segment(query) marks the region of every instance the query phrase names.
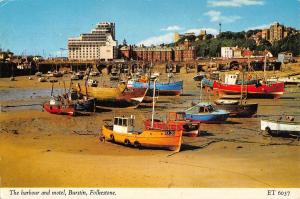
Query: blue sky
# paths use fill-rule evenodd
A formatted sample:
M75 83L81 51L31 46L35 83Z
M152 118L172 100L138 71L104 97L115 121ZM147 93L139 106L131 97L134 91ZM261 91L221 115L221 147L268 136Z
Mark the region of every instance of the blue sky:
M206 29L208 33L217 34L218 30L218 23L222 21L222 31L238 31L250 29L258 27L265 27L276 21L288 26L294 27L300 30L300 0L0 0L0 48L5 49L9 49L18 54L39 54L45 56L60 56L60 48L67 48L67 39L70 37L75 37L80 35L80 33L90 32L97 22L106 21L111 21L116 23L116 36L119 43L125 38L129 44L146 44L146 45L172 42L174 30L182 33L194 31L197 35L200 29Z

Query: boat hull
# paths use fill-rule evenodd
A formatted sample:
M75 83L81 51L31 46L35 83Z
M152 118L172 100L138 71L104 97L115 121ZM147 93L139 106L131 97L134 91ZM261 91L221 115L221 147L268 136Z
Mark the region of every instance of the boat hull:
M204 87L213 88L213 87L215 80L211 80L204 77L201 81L202 82L202 86Z
M173 131L151 130L146 130L142 132L122 133L117 132L113 131L111 127L109 126L104 126L103 125L101 134L102 138L105 138L105 140L123 144L128 145L132 145L138 147L147 147L160 148L178 151L180 150L182 139L182 131Z
M258 104L256 103L252 103L254 104L232 104L216 105L214 106L218 109L224 110L228 112L230 117L251 117L255 114L257 113Z
M156 83L156 90L158 91L159 95L171 96L175 95L179 95L182 93L183 87L183 81L176 81L178 82L162 83ZM146 96L151 96L153 89L154 86L152 81L149 86L149 83L135 82L133 82L131 86L135 88L149 88L150 91L148 95Z
M229 116L229 114L227 111L223 110L216 110L212 105L212 104L204 102L202 104L202 102L184 111L184 116L185 120L193 121L193 122L212 123L221 123L225 121L226 121Z
M147 88L134 88L126 89L126 87L122 87L114 88L104 88L92 87L88 87L88 95L94 97L96 106L103 108L136 108L143 100L146 94L147 90ZM81 93L84 94L83 90Z
M94 110L95 106L95 102L94 99L88 99L90 100L79 101L74 104L74 107L76 111L86 111L90 112Z
M226 121L229 116L229 114L228 113L224 114L200 114L202 115L192 114L186 113L186 119L194 122L209 123L222 123Z
M233 84L235 85L224 84L217 82L213 85L214 90L218 90L219 96L228 95L240 95L241 93L242 85L243 87L243 94L247 95L248 98L278 98L284 94L284 84L283 82L279 82L271 84L255 84L245 85Z
M54 114L66 115L75 116L75 112L76 114L74 107L70 106L51 105L49 103L45 103L44 105L43 103L43 109L47 112Z
M298 122L292 122L276 120L261 120L261 130L267 131L268 133L272 135L287 134L293 134L299 136L300 134L300 123Z
M126 85L125 84L121 84L114 88L104 87L93 87L81 88L79 85L78 88L79 92L83 95L87 95L86 94L90 97L92 97L98 100L104 100L117 98L119 96L125 91L126 87Z
M183 136L194 137L198 136L200 128L200 124L198 123L186 121L169 121L165 122L160 120L155 119L153 123L153 128L151 128L151 120L146 120L144 121L144 125L145 129L150 129L169 130L182 130L183 132Z

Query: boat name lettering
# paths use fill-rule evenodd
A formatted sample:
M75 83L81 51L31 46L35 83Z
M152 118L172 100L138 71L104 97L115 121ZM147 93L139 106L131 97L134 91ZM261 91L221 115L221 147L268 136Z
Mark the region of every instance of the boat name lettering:
M167 135L171 136L175 135L175 131L167 130L169 131L165 131L165 135Z

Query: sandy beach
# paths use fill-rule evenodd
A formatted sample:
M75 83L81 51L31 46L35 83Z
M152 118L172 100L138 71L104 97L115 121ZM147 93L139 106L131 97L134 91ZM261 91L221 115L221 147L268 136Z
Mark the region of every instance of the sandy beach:
M300 187L300 142L292 137L272 137L260 132L260 119L267 116L278 115L285 113L296 115L300 115L300 87L294 86L286 86L284 96L278 100L264 99L252 99L248 102L258 102L259 106L257 116L252 118L230 118L225 124L201 124L201 134L197 137L183 137L183 143L181 151L177 153L165 150L141 149L132 148L108 142L99 142L99 132L105 120L111 119L116 115L136 115L138 128L142 128L143 120L151 117L151 105L141 106L136 109L123 109L111 111L104 111L93 113L89 116L80 116L76 117L53 115L43 111L39 104L48 99L51 84L38 82L36 76L32 81L25 77L16 77L17 81L11 81L7 78L0 78L1 107L0 118L0 187L190 187L194 188L201 187L205 188L216 187L249 187L253 188L270 187ZM174 97L159 97L156 108L156 118L164 118L167 111L176 111L183 110L191 106L191 102L199 100L200 89L192 78L196 73L183 73L175 77L184 80L184 95ZM299 71L299 64L291 70L278 73L282 75ZM68 88L69 83L68 77L63 77ZM56 88L63 88L63 84L56 83ZM34 106L18 106L34 104Z

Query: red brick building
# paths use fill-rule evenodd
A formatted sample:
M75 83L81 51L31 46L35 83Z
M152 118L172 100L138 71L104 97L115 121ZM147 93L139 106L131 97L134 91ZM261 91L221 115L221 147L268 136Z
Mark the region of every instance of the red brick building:
M196 57L196 52L194 48L188 40L186 40L183 45L178 46L174 47L158 46L148 47L142 46L138 47L134 46L124 46L120 48L120 56L126 60L134 59L132 60L138 60L156 62L157 62L180 61L178 62L194 60Z

